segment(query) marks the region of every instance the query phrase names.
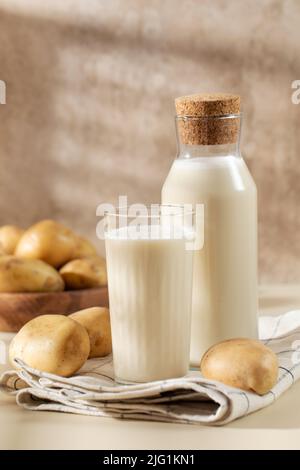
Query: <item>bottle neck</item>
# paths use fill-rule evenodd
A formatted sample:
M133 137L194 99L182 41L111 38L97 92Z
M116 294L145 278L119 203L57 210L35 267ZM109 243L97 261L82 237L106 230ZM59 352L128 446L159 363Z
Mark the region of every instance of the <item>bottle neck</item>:
M198 158L202 157L206 158L233 156L239 158L241 157L240 153L240 149L238 143L233 144L219 145L188 145L182 144L178 139L178 149L177 158L184 159L194 158Z
M230 115L226 116L193 117L187 116L176 116L176 131L178 151L177 158L184 159L205 157L203 158L223 157L232 156L240 158L240 142L241 120L241 115Z

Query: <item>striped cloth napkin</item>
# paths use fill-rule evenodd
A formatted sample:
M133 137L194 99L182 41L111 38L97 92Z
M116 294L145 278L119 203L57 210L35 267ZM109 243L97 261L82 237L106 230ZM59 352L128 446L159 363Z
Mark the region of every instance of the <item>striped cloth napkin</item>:
M43 410L75 413L96 416L148 420L180 423L221 425L253 412L271 404L300 377L300 310L295 310L276 317L260 317L260 339L277 353L279 364L279 375L277 383L272 390L263 396L230 387L218 382L204 379L198 371L191 371L186 377L133 385L117 385L114 380L112 357L89 360L77 374L70 378L64 378L32 369L20 360L16 360L21 368L17 371L6 371L0 379L0 390L15 395L17 404L29 410Z

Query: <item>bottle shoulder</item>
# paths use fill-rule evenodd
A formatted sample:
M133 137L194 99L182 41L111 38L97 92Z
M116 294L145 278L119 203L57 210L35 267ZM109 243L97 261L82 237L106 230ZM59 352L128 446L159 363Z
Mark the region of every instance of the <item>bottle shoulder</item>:
M224 193L232 191L247 191L256 193L256 186L253 178L243 158L227 156L225 157L205 157L189 159L177 159L174 161L163 186L163 191L178 189L186 189L190 191L197 190L212 193Z

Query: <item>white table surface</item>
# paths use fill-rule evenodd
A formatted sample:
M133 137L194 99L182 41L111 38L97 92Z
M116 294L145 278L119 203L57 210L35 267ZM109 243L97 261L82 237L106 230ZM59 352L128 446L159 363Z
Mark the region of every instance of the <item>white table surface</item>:
M208 427L202 426L122 420L82 416L52 412L33 412L24 410L16 406L13 398L0 393L0 449L155 449L295 449L300 448L300 380L275 403L267 408L222 427ZM278 314L296 308L300 308L300 286L296 285L264 287L260 289L260 311L264 314ZM0 333L0 339L9 342L10 334ZM1 365L0 371L8 367Z

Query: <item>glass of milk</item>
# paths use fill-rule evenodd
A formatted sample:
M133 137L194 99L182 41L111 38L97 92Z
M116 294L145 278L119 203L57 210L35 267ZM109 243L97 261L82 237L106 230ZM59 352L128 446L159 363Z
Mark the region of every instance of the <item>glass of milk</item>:
M129 208L120 208L114 213L107 213L105 223L105 238L112 333L114 366L116 380L122 383L133 383L153 381L184 376L188 370L189 360L193 259L193 250L190 246L194 236L193 221L193 213L182 206L165 206L156 204L149 207L134 205Z

